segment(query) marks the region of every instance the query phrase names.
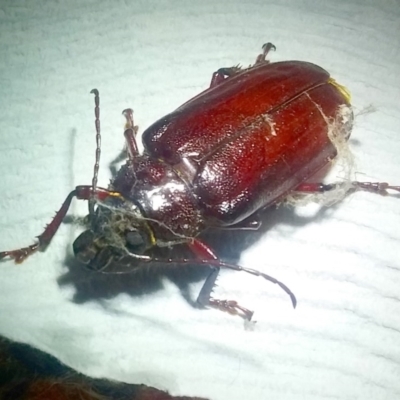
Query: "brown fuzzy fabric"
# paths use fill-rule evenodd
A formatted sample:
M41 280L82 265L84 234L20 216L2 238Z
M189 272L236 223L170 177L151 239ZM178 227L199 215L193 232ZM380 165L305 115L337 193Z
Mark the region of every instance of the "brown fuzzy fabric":
M93 379L85 376L63 365L53 357L29 346L24 344L12 342L0 337L0 400L7 400L139 400L208 400L194 397L179 396L175 397L157 389L143 385L137 385L114 382L103 379Z

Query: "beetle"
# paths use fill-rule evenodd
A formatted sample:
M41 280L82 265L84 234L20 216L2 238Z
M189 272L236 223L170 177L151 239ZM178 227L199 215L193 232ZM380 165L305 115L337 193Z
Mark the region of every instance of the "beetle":
M400 191L400 187L381 183L344 182L330 185L307 182L310 178L332 161L338 153L339 145L350 137L353 117L349 92L319 66L304 61L289 61L270 63L266 57L276 46L267 42L253 65L247 68L235 67L218 69L212 76L210 87L152 125L142 133L144 152L140 155L137 144L138 127L134 123L132 109L126 109L123 113L126 119L125 134L127 161L114 176L108 189L97 186L100 157L100 103L98 89L92 89L95 101L96 157L92 185L78 185L67 197L54 218L34 244L17 250L0 252L0 258L9 257L19 264L38 250L44 250L49 244L63 220L74 197L88 201L88 228L74 241L73 248L76 258L90 269L104 273L129 273L151 262L162 264L197 264L210 267L211 271L200 292L197 302L201 307L212 306L250 320L253 313L232 300L221 300L210 297L220 268L228 268L260 276L280 286L290 297L294 308L297 300L288 287L276 279L259 271L224 262L199 237L207 228L256 229L260 226L259 212L295 193L322 193L344 188L344 193L362 189L386 195L387 190ZM194 253L194 258L156 258L154 250L158 248L173 248L184 243Z

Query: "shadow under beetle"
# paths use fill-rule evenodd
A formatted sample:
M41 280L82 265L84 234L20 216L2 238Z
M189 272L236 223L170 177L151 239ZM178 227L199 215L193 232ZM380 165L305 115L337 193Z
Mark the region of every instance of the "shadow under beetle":
M126 124L124 134L126 142L127 161L113 178L108 190L97 186L100 156L99 91L91 90L95 97L96 159L92 184L77 186L67 197L56 215L33 245L16 250L0 252L0 258L10 257L18 264L38 250L44 250L55 234L67 212L73 198L89 201L88 229L75 240L73 247L76 258L90 269L102 273L129 273L151 262L163 264L194 264L210 267L211 271L202 288L197 300L199 307L212 306L250 320L253 313L232 300L214 299L211 294L220 268L227 268L259 276L279 285L290 297L295 308L296 298L289 288L275 278L256 270L224 262L197 236L209 228L256 229L261 225L257 214L268 206L284 201L287 196L299 193L321 193L345 188L345 193L357 190L365 190L387 195L387 190L400 191L400 186L390 186L386 183L345 182L329 185L306 182L336 157L339 141L346 141L350 135L353 117L348 91L329 76L325 70L311 63L296 61L270 63L266 58L269 51L276 48L268 42L253 66L243 69L239 67L222 68L213 74L210 87L149 127L142 135L144 153L139 154L136 138L138 127L134 125L132 109L125 110ZM156 258L153 251L155 247L172 247L185 243L194 255L193 259Z

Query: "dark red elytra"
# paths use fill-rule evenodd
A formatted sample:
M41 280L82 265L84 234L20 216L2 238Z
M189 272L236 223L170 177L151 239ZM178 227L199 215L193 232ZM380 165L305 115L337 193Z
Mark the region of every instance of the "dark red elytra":
M100 152L99 94L95 88L92 92L95 96L96 160L92 184L79 186L69 194L55 217L33 245L13 251L0 252L0 258L9 257L20 263L36 251L45 249L55 234L67 212L73 198L89 201L88 229L77 238L73 245L76 258L90 269L104 273L129 273L150 263L165 264L195 264L209 267L211 271L197 299L199 306L211 306L251 319L252 312L233 301L212 298L211 293L220 268L227 268L260 276L278 285L290 296L294 307L296 303L295 296L283 283L259 271L224 262L215 253L210 246L198 238L207 228L236 229L257 228L259 212L293 194L331 191L343 186L349 192L362 189L385 195L388 190L400 191L400 187L381 183L346 182L330 185L307 183L309 179L333 160L338 153L338 143L348 140L352 125L352 114L348 91L332 79L327 71L311 63L296 61L269 63L265 57L274 46L268 42L254 64L248 68L222 68L213 74L210 87L149 127L142 135L144 154L139 153L136 138L138 128L134 125L132 109L123 111L127 121L124 131L127 161L115 175L108 189L97 187ZM187 245L194 255L193 258L156 258L154 249L183 245Z

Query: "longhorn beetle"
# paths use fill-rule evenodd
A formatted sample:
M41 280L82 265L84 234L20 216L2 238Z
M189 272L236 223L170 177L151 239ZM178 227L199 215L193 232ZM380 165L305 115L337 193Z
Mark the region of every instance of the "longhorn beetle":
M286 285L265 273L225 262L219 259L210 246L198 238L208 227L237 229L256 228L260 225L258 213L267 207L282 201L289 195L300 193L321 193L338 190L348 193L359 189L387 195L387 190L400 191L400 186L391 186L386 183L345 182L334 184L307 183L309 179L333 160L338 152L338 143L346 141L350 135L353 117L348 90L340 85L321 67L307 62L293 61L270 63L266 58L269 51L276 47L267 42L254 65L244 69L239 67L221 68L213 74L210 87L152 125L143 134L144 153L139 153L136 139L138 128L134 123L132 109L123 110L126 121L124 134L127 152L127 161L116 174L108 188L97 186L100 157L99 91L93 88L95 104L96 154L92 184L77 186L66 198L56 215L34 244L17 250L0 252L0 258L9 257L19 264L38 250L44 250L49 244L63 220L74 197L89 202L88 228L74 241L73 248L76 258L90 269L104 273L129 273L150 263L165 264L195 264L212 269L196 301L201 306L212 306L250 320L253 313L232 300L219 300L210 296L220 268L242 271L261 277L280 286L290 297L295 308L297 299ZM194 254L194 258L155 258L153 249L167 247L172 248L185 243Z

